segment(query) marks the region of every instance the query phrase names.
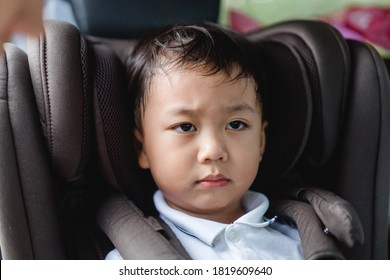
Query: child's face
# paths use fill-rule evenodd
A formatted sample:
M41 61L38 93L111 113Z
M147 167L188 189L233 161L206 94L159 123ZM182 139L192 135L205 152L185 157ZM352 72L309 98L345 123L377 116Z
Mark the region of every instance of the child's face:
M149 168L157 185L162 192L168 204L172 207L194 216L217 220L221 216L241 208L240 199L252 184L257 172L265 147L265 124L262 120L260 107L257 101L254 82L248 78L228 82L224 73L208 76L189 70L176 70L165 74L156 75L153 79L151 89L148 96L142 121L143 133L136 132L136 136L142 144L142 149L139 154L139 163L142 168Z

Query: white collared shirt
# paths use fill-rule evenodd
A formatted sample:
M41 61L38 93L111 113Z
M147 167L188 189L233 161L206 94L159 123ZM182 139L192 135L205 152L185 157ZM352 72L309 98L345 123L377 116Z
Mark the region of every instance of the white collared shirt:
M243 206L247 213L235 221L231 224L225 224L191 216L170 207L166 202L161 191L158 190L154 195L154 203L162 219L168 224L192 259L265 259L269 260L282 259L303 259L303 255L300 238L297 229L284 224L275 223L275 218L269 220L263 216L269 207L269 201L263 194L251 191L247 191L242 199ZM122 259L118 251L115 249L107 255L106 259Z

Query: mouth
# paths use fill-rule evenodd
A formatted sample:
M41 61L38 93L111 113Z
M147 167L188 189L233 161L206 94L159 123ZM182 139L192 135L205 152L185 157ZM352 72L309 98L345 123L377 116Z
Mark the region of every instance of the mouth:
M196 181L196 184L203 188L207 189L218 188L222 188L227 186L231 180L222 175L209 175L204 178Z

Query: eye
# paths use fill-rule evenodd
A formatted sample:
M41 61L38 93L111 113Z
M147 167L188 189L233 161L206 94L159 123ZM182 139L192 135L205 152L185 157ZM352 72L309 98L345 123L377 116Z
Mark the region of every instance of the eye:
M185 123L178 125L173 128L175 131L180 133L191 132L196 131L196 129L194 125L190 123Z
M229 123L226 127L227 129L234 130L242 130L248 127L247 126L247 125L241 121L233 121Z

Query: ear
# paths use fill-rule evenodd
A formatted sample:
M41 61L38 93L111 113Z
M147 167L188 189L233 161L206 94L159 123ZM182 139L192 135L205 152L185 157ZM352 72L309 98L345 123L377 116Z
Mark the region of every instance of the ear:
M263 121L262 123L261 132L260 141L261 139L260 147L260 151L259 158L260 162L262 160L266 145L266 135L265 130L268 125L268 123L267 121Z
M150 167L147 155L144 148L144 140L141 132L137 129L135 129L134 132L134 136L135 146L137 154L138 159L138 163L141 168L146 169L150 168Z

